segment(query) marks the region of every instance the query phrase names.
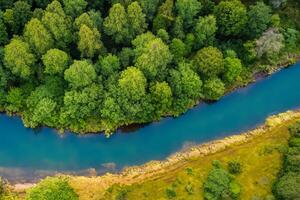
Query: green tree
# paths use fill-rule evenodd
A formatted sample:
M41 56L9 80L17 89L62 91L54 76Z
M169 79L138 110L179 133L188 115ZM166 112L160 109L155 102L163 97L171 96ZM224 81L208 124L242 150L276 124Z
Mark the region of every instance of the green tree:
M6 44L6 43L8 40L8 34L7 29L2 18L3 16L2 17L2 12L0 12L0 45L2 45Z
M56 124L56 118L54 121L53 118L55 118L56 114L54 114L57 104L55 101L50 98L44 98L40 101L39 101L34 110L31 121L37 125L44 124L52 126Z
M177 0L175 6L178 14L182 19L186 28L189 28L193 23L194 19L197 15L199 12L201 8L201 3L197 0Z
M47 52L42 58L43 63L45 67L45 73L52 75L58 74L62 74L67 67L68 67L70 60L68 54L61 50L57 49L52 49L48 51Z
M215 40L215 36L217 29L216 20L214 16L212 15L208 15L210 16L201 17L198 19L194 29L195 43L196 50L204 46L206 46L213 45L213 44Z
M74 63L66 70L65 71L64 76L65 80L69 82L70 86L74 87L75 88L84 87L91 84L95 80L97 75L96 74L95 70L92 64L85 60L81 60L83 61L74 61Z
M25 39L31 47L35 52L36 54L40 56L44 54L50 49L54 46L54 42L51 35L44 26L38 19L33 18L25 27L24 36Z
M120 62L122 66L122 67L126 67L131 65L133 60L135 56L135 53L133 49L125 47L126 48L121 48L123 49L119 52L118 56L120 60Z
M159 7L157 15L153 21L153 31L156 32L160 29L163 29L168 30L168 29L172 24L172 23L174 20L174 12L173 14L174 6L174 0L167 0Z
M297 42L300 38L300 32L298 30L290 28L288 28L284 31L284 35L283 33L285 40L285 48L289 50L290 51L296 50L298 46L298 42Z
M162 1L160 0L138 0L138 1L142 8L144 13L145 13L148 20L151 21L154 17L160 2Z
M248 12L248 19L246 29L247 27L247 35L254 38L261 35L268 27L271 21L271 13L272 11L270 7L266 5L262 2L258 2L254 5L250 6L250 10Z
M129 25L129 29L130 39L131 40L137 36L145 31L147 27L145 15L142 11L142 9L138 3L139 2L134 2L130 4L127 9L127 17Z
M235 58L228 57L224 59L224 68L225 66L224 79L225 81L230 84L230 83L234 83L237 79L241 73L243 68L242 64L240 59L236 58Z
M171 43L170 46L170 52L172 53L173 57L174 61L178 63L182 61L183 61L184 57L185 57L187 52L186 50L186 46L182 40L175 38L174 38Z
M183 21L181 17L176 17L176 18L173 25L172 30L172 34L174 38L178 38L183 40L185 37L185 33L183 23Z
M146 32L146 33L139 35L132 41L132 45L134 46L135 57L137 58L138 57L142 55L140 54L143 54L145 46L146 45L150 42L156 38L151 32Z
M157 37L161 38L163 42L168 43L169 43L170 36L169 36L168 32L164 29L159 29L157 32Z
M158 76L162 76L165 74L167 65L169 64L172 58L172 56L167 45L163 43L161 39L158 38L151 41L145 45L143 53L137 58L136 65L138 68L142 70L146 77L152 80L156 78Z
M78 17L76 18L74 22L74 26L75 26L77 30L80 30L80 27L83 25L85 25L90 28L94 28L96 27L93 21L89 15L88 13L84 13L82 14Z
M247 21L247 11L245 6L238 0L231 0L229 1L222 1L215 7L214 14L216 16L218 28L220 33L225 36L236 36L240 34L240 33L243 29L244 28Z
M6 108L8 111L13 112L20 112L24 106L24 96L23 92L21 88L11 88L8 93L6 100L7 103Z
M209 173L207 178L204 184L204 199L207 200L213 200L234 199L238 199L238 198L240 194L240 186L235 180L228 172L223 169L219 167L214 167Z
M170 110L172 103L172 92L170 87L167 82L157 82L150 88L151 100L154 107L156 115L157 118L166 113Z
M205 47L197 52L196 56L195 54L194 62L196 66L198 71L208 77L212 77L220 75L224 70L224 64L223 55L221 51L214 47Z
M29 77L32 73L32 68L36 60L34 54L31 53L30 49L28 44L19 39L15 38L14 40L13 38L9 44L5 46L4 51L4 63L7 68L10 69L13 74L25 79Z
M145 122L149 120L151 116L150 105L149 98L147 98L146 93L147 81L144 75L138 68L133 67L129 67L123 71L122 71L121 75L118 81L118 102L121 106L122 112L123 112L127 123L133 121L141 122Z
M103 93L103 89L101 85L97 84L92 84L85 87L81 90L74 90L66 91L64 96L63 105L61 109L60 119L60 123L70 128L74 131L80 131L86 129L87 121L91 118L99 115L103 97L101 94Z
M109 77L111 75L115 73L117 73L120 68L120 61L118 57L114 55L110 54L102 58L100 58L100 64L99 62L100 67L100 71L101 75L106 76L104 77Z
M104 30L106 34L113 37L116 43L122 43L127 42L129 33L128 26L128 21L127 14L124 7L121 4L117 3L119 4L114 4L109 10L109 15L105 18L104 23Z
M71 23L71 19L67 16L65 14L63 9L61 5L58 1L54 0L51 4L48 5L44 14L42 18L42 22L52 35L55 41L56 46L60 47L61 48L66 49L68 44L70 44L73 40Z
M202 82L200 78L191 68L191 64L183 62L181 63L180 63L177 70L174 69L170 70L170 75L169 82L172 89L173 95L175 99L173 103L174 103L173 108L174 106L175 111L179 114L183 112L187 109L187 106L191 104L196 100L200 98L202 90Z
M16 33L17 34L22 32L24 26L32 16L31 7L27 2L23 1L16 1L11 9L7 9L4 14L4 21L10 28L12 33Z
M35 200L39 199L50 200L58 200L56 199L65 200L77 200L78 196L74 191L69 185L67 179L56 177L52 178L47 178L43 180L34 187L27 192L25 200Z
M225 91L225 87L223 82L218 78L213 78L206 80L204 83L203 89L203 93L205 97L206 100L214 100L212 101L218 100L224 95Z
M274 188L277 199L284 200L292 200L299 199L300 197L300 186L299 188L300 182L300 174L298 173L288 173L279 179L279 181L275 184Z
M110 132L115 130L120 124L123 120L124 122L124 116L120 106L117 101L114 98L110 97L109 97L104 100L103 106L101 110L101 116L104 121L106 129L106 132Z
M79 31L79 36L78 49L79 49L81 53L81 57L90 58L92 58L96 55L95 54L99 53L100 49L101 49L102 45L100 38L100 34L96 28L91 29L87 26L86 25L82 25Z
M72 16L74 18L78 16L82 13L83 13L87 5L87 2L84 0L63 0L64 7L66 14Z
M140 100L146 93L146 89L147 81L143 73L138 69L134 67L128 67L127 69L122 72L120 78L118 82L118 84L122 92L125 96L131 100L135 101L136 100Z

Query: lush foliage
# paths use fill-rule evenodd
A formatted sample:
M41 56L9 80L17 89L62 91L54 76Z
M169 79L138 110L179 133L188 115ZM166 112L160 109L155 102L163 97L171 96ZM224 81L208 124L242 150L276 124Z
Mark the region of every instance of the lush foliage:
M226 0L218 2L210 0L110 0L100 1L82 0L8 0L0 2L0 110L21 115L26 126L32 128L44 125L54 127L62 130L69 129L80 133L101 131L112 132L118 127L134 123L143 123L157 120L167 115L179 115L201 100L215 101L221 98L227 91L246 83L251 79L251 74L260 70L265 71L279 60L299 53L299 23L296 17L292 17L291 13L299 14L297 2L292 0L273 0L262 2L248 2L236 0ZM295 12L286 12L287 8Z
M77 200L78 198L77 194L73 191L73 189L69 186L68 181L62 178L55 177L53 178L47 178L43 180L39 183L33 188L28 191L26 195L26 200L36 200L40 199L47 200L58 200L56 199L65 200Z
M293 126L290 127L291 138L289 140L289 146L286 153L285 152L283 167L282 171L279 178L275 184L274 187L274 193L278 200L290 200L299 199L300 197L300 122L296 122Z
M206 180L204 183L204 199L209 200L214 200L233 199L239 199L241 188L240 190L240 185L235 181L235 177L222 168L219 163L215 161L213 169L210 171Z

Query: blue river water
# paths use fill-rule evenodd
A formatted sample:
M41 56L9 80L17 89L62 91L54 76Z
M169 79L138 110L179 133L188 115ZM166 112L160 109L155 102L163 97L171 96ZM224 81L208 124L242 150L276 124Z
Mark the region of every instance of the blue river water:
M94 168L98 170L103 169L108 163L116 165L116 169L121 169L126 166L139 165L151 160L160 160L181 149L190 144L200 143L223 137L245 131L263 123L266 118L271 115L300 107L300 62L294 66L282 70L266 78L239 90L227 95L218 102L210 104L202 104L192 109L185 114L177 118L166 118L158 122L152 123L139 129L126 134L119 131L107 140L103 135L94 135L80 136L68 133L61 137L54 129L44 128L37 132L31 129L25 129L19 117L9 117L4 114L0 115L0 168L12 168L36 170L71 171L78 171L90 168ZM3 175L0 169L0 177Z

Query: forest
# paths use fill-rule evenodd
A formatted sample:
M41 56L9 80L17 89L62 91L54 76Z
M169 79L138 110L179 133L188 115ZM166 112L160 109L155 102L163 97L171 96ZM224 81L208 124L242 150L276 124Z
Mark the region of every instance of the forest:
M212 0L81 0L0 0L0 111L21 116L26 127L35 128L42 126L52 127L61 131L70 130L79 133L105 131L108 135L119 127L137 123L144 123L158 120L166 116L178 116L199 102L209 102L218 100L228 91L246 84L252 80L253 74L270 72L282 62L293 63L299 57L300 41L300 3L296 0L279 0L253 1L226 0L222 1Z

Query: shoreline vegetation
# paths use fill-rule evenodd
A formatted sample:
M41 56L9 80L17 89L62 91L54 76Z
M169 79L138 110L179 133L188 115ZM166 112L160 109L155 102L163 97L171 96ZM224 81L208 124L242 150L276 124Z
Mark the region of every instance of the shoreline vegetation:
M0 4L0 109L8 114L21 116L24 126L29 128L50 127L62 132L69 131L80 134L102 132L109 136L120 127L157 121L166 116L179 116L199 103L217 101L229 91L244 86L260 75L277 70L277 64L282 65L294 63L300 54L300 20L299 2L295 0L268 0L264 1L232 0L228 1L200 0L130 0L126 1L118 0L93 1L81 0L72 1L68 0L8 0Z
M224 93L224 96L229 94L241 88L244 88L257 81L272 75L272 74L289 67L300 62L300 55L296 54L286 55L282 60L266 71L261 71L255 72L251 75L251 79L250 79L245 83L241 85L237 85L236 87L230 88ZM124 130L124 132L127 132L127 130L137 129L150 123L156 122L154 121L148 121L150 122L138 123L134 123L118 127L117 129ZM99 130L82 132L78 132L78 134L102 134L104 133L108 138L111 134L106 134L104 128L103 130ZM41 126L36 129L45 128L52 128L56 130L58 134L63 134L68 131L72 132L72 130L66 130L58 129L54 127ZM8 113L0 108L0 114L2 113L7 115L10 116L16 116L21 118L22 120L22 114L16 113ZM188 110L192 109L197 106L201 106L202 101L198 101L188 107ZM161 118L170 117L180 117L180 115L178 116L170 115L166 115ZM217 101L212 101L213 103Z
M228 158L221 158L225 155L234 156L235 152L248 148L252 146L255 150L255 146L266 147L265 151L269 151L267 148L282 145L286 145L289 137L287 133L287 128L295 122L300 120L300 110L289 111L267 118L265 124L247 132L227 137L223 139L219 139L206 143L194 146L175 153L162 161L152 161L140 166L133 166L125 169L120 173L115 174L107 173L102 176L95 176L91 177L81 176L70 176L61 174L57 174L57 176L67 178L69 183L74 190L80 197L80 199L97 199L101 196L105 195L107 190L112 187L127 186L149 182L161 179L165 180L164 176L172 174L176 176L179 172L195 165L195 163L205 166L216 157L224 159ZM35 184L29 183L20 183L10 186L11 190L22 196L26 190L35 186ZM276 178L278 171L279 173L280 166L274 166L272 177L272 180ZM272 160L272 165L279 165L281 161ZM279 153L275 156L277 160L281 157ZM270 193L271 188L267 189Z

